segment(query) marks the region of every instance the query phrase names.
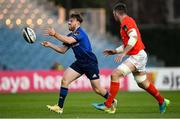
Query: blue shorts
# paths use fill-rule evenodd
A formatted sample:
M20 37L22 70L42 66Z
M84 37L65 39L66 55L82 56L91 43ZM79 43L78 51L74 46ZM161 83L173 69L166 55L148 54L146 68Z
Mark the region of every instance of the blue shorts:
M74 70L82 75L84 74L91 80L99 79L99 73L98 64L96 63L88 63L84 64L77 61L75 61L70 67Z

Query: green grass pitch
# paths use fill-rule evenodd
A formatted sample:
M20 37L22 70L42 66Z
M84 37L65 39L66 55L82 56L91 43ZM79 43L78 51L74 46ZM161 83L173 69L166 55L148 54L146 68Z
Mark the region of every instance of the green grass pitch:
M171 92L161 92L165 97L171 100L171 104L169 108L167 110L165 114L160 114L158 109L158 105L154 98L152 97L148 94L144 92L119 92L117 97L118 101L118 108L116 114L108 114L98 110L94 109L91 105L92 102L102 102L105 100L93 92L70 92L66 99L65 105L64 108L64 113L62 114L57 114L48 110L46 107L47 104L53 104L57 103L58 96L58 92L56 93L42 93L20 94L0 94L0 118L56 118L180 118L180 92L178 91L173 91Z

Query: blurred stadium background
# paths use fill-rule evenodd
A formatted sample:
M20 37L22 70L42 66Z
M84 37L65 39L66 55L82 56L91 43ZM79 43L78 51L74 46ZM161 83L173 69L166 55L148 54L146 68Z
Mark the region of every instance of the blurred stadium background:
M47 48L43 48L39 43L44 40L49 40L57 44L59 43L49 37L43 37L43 29L50 26L55 28L59 32L63 34L68 34L67 25L68 16L75 11L81 13L84 19L83 26L88 33L92 44L93 50L97 56L99 62L99 66L101 70L102 86L109 87L109 76L113 68L116 68L118 64L113 62L113 57L105 58L101 52L106 48L113 49L120 45L121 41L119 35L119 24L114 21L111 8L116 3L120 1L120 0L0 0L0 117L59 117L48 112L44 108L47 103L52 103L56 101L58 94L42 93L40 92L58 92L59 88L59 80L61 80L63 69L67 68L75 59L70 49L65 55L61 55ZM178 103L180 86L180 46L179 48L180 40L180 0L153 0L149 1L145 0L121 0L127 4L128 8L128 14L134 18L139 26L144 43L149 57L147 65L148 69L148 77L163 93L166 96L172 100L173 104L168 114L164 116L160 116L155 109L155 102L148 98L150 104L144 101L145 105L141 107L142 104L139 100L137 105L133 105L135 101L128 100L129 97L133 99L135 94L140 99L146 100L148 96L137 87L131 75L127 76L122 82L121 90L130 91L118 95L124 104L119 104L120 110L117 115L113 116L104 115L109 118L117 117L167 117L180 117L180 113L177 108L180 108L180 103ZM91 89L88 80L83 76L82 78L71 85L71 91L79 91L69 96L67 104L67 112L64 117L104 117L103 113L98 112L90 107L90 102L97 100L102 101L96 95L90 92L81 94L81 91L90 91ZM37 35L37 41L33 44L29 44L22 38L21 29L27 26L29 26L34 29ZM78 106L82 104L76 101L76 95L79 95L80 101L82 100L83 104L88 106ZM70 106L74 103L78 104L73 106L76 110L77 114L73 112L75 110ZM86 100L83 95L92 95ZM84 108L88 108L87 113L83 114ZM146 107L151 109L147 111L143 111ZM40 94L42 98L36 100ZM30 93L31 92L39 92L38 94ZM140 110L135 110L138 106ZM35 116L37 110L39 114ZM127 102L123 101L127 98ZM32 109L36 109L30 113ZM32 103L27 104L28 101ZM78 109L82 111L77 112ZM143 115L140 114L142 110ZM133 114L131 116L127 113ZM132 105L129 105L130 101Z

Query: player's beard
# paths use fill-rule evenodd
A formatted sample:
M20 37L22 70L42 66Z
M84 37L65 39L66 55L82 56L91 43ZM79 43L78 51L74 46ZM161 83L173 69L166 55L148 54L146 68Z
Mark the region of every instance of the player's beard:
M70 26L69 29L69 31L73 31L77 28L76 27Z

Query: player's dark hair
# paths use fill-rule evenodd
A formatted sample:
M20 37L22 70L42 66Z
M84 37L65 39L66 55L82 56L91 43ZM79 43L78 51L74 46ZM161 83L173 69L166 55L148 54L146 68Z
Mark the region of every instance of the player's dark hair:
M74 18L81 23L83 22L83 20L80 14L76 13L73 14L72 15L71 13L70 18Z
M121 2L122 3L118 3L113 7L113 11L116 11L120 13L127 13L127 9L126 4Z

